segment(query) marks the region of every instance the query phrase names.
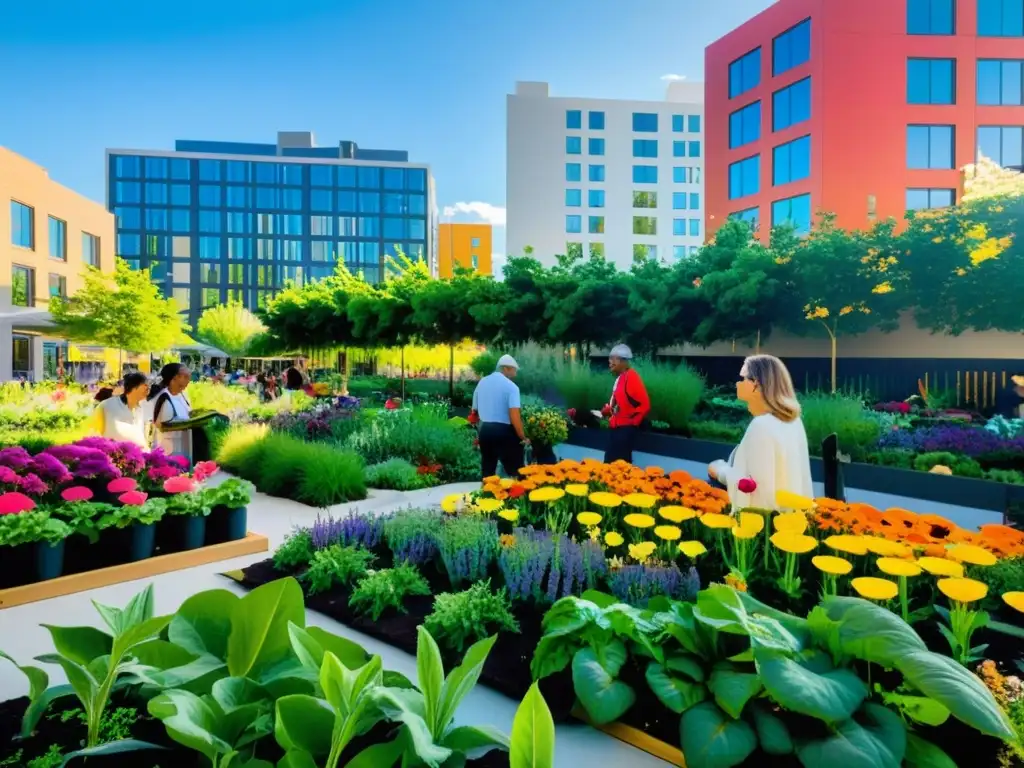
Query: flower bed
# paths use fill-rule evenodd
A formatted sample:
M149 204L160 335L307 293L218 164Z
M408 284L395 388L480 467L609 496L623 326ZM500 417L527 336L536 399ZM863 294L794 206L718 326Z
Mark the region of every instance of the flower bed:
M497 631L500 662L485 667L481 680L514 697L538 679L556 717L566 717L577 699L593 723L624 722L682 748L690 768L725 765L856 765L945 764L943 751L957 764L995 765L997 753L1010 754L1024 720L1024 702L992 687L1015 661L1015 645L1024 634L1018 612L1024 605L1024 533L1000 525L969 532L937 516L781 495L779 513L745 509L732 517L724 494L681 472L565 460L555 466L527 466L520 480L489 479L478 494L445 498L442 511L402 510L382 519L352 515L295 532L271 559L246 569L243 582L250 587L293 573L310 595L310 607L408 650L417 625L424 625L447 654L455 655L471 641ZM987 658L989 674L984 680L973 672Z

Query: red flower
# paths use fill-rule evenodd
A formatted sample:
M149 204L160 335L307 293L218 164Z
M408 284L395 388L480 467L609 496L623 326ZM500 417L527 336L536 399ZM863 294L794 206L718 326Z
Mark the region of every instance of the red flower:
M526 489L520 485L512 485L509 489L508 493L509 497L514 499L522 497L526 493Z
M135 480L131 478L119 478L109 482L106 489L111 493L122 493L134 491L137 487L137 484Z
M164 491L168 493L185 493L195 491L195 484L193 480L187 476L183 475L177 477L171 478L165 481L163 485Z
M476 425L480 421L478 413L474 410L470 412L470 413L467 419L471 425Z
M576 419L576 414L577 412L575 408L570 408L567 410L567 414L569 418L569 419L574 420Z
M34 501L27 496L18 492L10 492L0 496L0 515L13 514L17 514L34 509L36 505Z
M756 490L757 486L756 482L751 478L747 477L739 480L737 488L740 492L749 494L754 492Z
M197 463L193 472L193 478L198 482L202 482L215 474L219 471L218 465L212 461L206 461Z
M118 497L118 501L123 505L128 506L141 506L148 499L148 494L138 491L133 490L124 493Z
M68 502L87 501L93 498L93 493L89 488L82 486L73 486L62 491L61 496L63 500Z

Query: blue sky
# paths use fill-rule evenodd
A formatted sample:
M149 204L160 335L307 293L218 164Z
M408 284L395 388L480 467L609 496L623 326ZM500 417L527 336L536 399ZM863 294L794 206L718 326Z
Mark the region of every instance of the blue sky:
M269 142L279 130L312 130L322 145L349 138L366 147L407 149L414 161L430 163L436 180L439 206L459 209L455 220L503 220L505 187L505 98L517 80L548 80L554 95L644 99L662 99L667 74L703 79L703 47L773 2L769 0L302 0L287 4L279 0L41 0L8 3L0 15L0 143L46 167L53 178L100 202L104 201L103 155L106 147L172 149L177 137ZM504 228L497 228L494 250L503 251Z

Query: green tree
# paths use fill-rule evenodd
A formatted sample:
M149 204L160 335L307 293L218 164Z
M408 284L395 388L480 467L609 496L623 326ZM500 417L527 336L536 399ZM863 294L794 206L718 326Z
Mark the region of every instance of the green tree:
M232 357L243 357L250 353L250 347L254 339L264 333L266 329L262 322L239 302L230 301L226 304L210 307L203 312L198 321L196 336L198 340L223 351Z
M504 308L504 323L498 341L506 346L518 346L532 341L544 343L547 339L547 330L545 318L545 286L551 275L531 254L533 249L528 249L527 255L509 257L504 269L503 285L506 293Z
M625 318L621 321L622 329L618 337L627 342L634 351L644 356L653 356L658 350L691 341L697 323L708 311L700 296L688 260L679 261L669 267L648 258L634 264L625 278L628 294Z
M113 274L105 274L93 267L86 267L83 287L68 298L55 297L51 299L49 308L58 333L72 341L95 344L136 354L147 354L167 350L184 340L189 327L184 323L175 300L162 297L159 289L151 280L149 270L134 270L123 260L117 257Z
M589 355L591 345L607 346L621 340L628 312L629 276L618 271L613 263L599 257L583 258L577 255L558 257L556 265L548 270L539 286L543 305L544 342L564 346L574 346L581 357Z

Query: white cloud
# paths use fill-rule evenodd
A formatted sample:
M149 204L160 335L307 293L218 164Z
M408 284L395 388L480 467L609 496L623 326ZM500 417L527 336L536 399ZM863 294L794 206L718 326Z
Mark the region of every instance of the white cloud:
M669 73L671 74L664 74L659 78L663 81L682 81L687 79L686 75L675 74Z
M507 257L505 254L496 252L492 254L492 276L499 281L504 280L503 269L507 262Z
M504 227L506 223L506 207L493 205L485 202L475 201L473 202L457 202L453 205L444 207L443 216L447 218L465 214L484 221L494 226Z

